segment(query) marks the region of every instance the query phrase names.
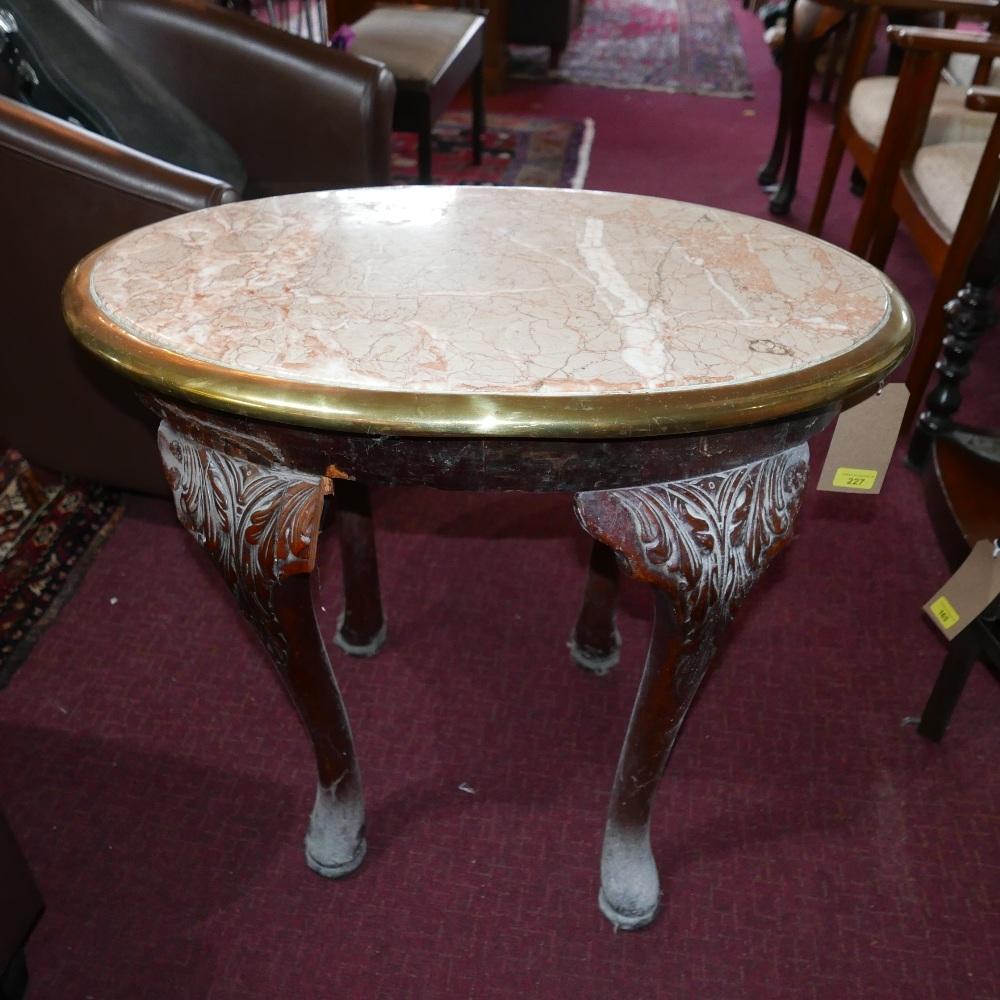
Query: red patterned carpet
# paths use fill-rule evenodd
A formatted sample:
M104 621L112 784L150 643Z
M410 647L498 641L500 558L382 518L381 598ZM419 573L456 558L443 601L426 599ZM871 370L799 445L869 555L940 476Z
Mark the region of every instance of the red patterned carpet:
M0 452L0 687L6 684L26 657L46 625L52 621L121 515L120 497L116 491L96 485L62 480L39 480L14 448Z
M575 30L556 70L549 71L549 49L514 47L512 73L530 78L547 78L581 85L687 93L725 97L750 97L753 92L738 29L726 3L708 3L695 0L586 0L582 24Z
M496 112L489 114L483 141L482 163L478 166L471 163L471 115L467 112L448 112L439 119L432 134L432 166L434 183L458 185L491 185L549 187L584 187L594 135L593 120L553 119ZM393 137L392 166L394 183L413 183L417 176L417 136L411 133L395 133Z
M357 661L331 650L355 728L369 807L369 856L357 875L335 885L305 869L301 842L314 788L310 750L254 638L234 613L229 595L163 503L131 497L125 516L72 598L0 698L0 798L36 872L49 906L29 947L33 1000L424 998L615 1000L626 996L702 1000L988 1000L1000 981L1000 786L996 766L1000 689L983 669L975 671L943 745L928 745L903 720L918 714L942 659L943 643L919 610L945 574L915 477L897 465L878 499L808 492L796 539L746 605L683 732L656 805L653 838L666 893L662 917L646 932L616 935L596 909L597 863L606 797L650 625L648 594L628 584L622 598L623 660L617 672L598 680L571 667L564 644L579 601L587 545L562 497L381 491L375 496L390 642L375 660ZM778 81L753 18L736 8L758 97L752 105L677 95L518 84L492 110L554 118L595 118L597 135L587 186L696 200L765 216L767 203L752 180L769 147ZM994 424L1000 411L1000 338L989 337L970 385L968 416ZM930 283L911 246L900 241L888 270L919 311ZM818 174L826 111L813 113L795 223L802 224ZM338 614L336 546L326 547L319 576L324 621L331 632ZM839 186L829 236L844 243L857 207Z

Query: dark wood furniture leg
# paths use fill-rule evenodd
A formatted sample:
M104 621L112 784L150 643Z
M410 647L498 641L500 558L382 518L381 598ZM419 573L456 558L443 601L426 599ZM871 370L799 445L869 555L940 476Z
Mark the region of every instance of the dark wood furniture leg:
M336 486L336 515L337 531L341 552L344 595L344 609L339 619L334 641L343 650L352 656L369 657L378 653L386 639L387 627L381 601L374 528L369 491L364 484L341 479Z
M419 114L418 139L418 183L423 184L432 184L432 124L429 98L422 104Z
M485 129L485 111L483 62L479 61L476 65L471 78L472 106L472 161L474 165L482 164L483 142L483 136Z
M790 64L794 58L795 43L792 28L788 27L782 46L783 50L780 80L779 109L775 135L768 161L758 171L757 180L760 185L766 187L776 185L784 158L792 98L791 89L792 75ZM790 22L794 9L794 0L789 5L787 16Z
M568 645L572 658L577 665L597 675L604 675L618 663L621 641L615 618L619 579L619 573L616 552L596 540L592 547L582 607Z
M2 812L0 812L0 1000L24 1000L28 985L28 969L25 956L25 945L43 910L43 902L27 862Z
M988 285L966 284L955 299L951 300L945 308L948 332L943 342L942 357L936 367L939 377L938 383L927 398L926 407L920 414L907 455L908 464L920 470L927 464L933 440L952 431L955 426L953 418L961 404L961 384L969 374L979 337L997 322L992 285L998 280L996 276L990 276Z
M235 596L241 610L263 640L278 675L300 715L312 741L318 768L318 788L306 838L306 859L310 868L327 877L344 876L359 866L365 853L363 795L347 716L323 643L313 609L310 583L325 500L332 490L332 480L228 454L186 436L164 419L159 429L159 449L180 521L213 560Z
M780 185L769 201L769 213L778 216L788 215L796 192L809 98L809 89L817 56L822 44L821 40L799 40L793 44L787 69L788 81L787 97L789 104L787 115L787 139L785 168ZM783 86L782 103L787 98ZM783 84L786 69L783 65Z
M28 969L23 947L17 951L9 960L5 968L0 969L0 1000L23 1000L27 996L28 978Z
M968 376L980 336L998 322L998 315L995 304L995 290L1000 281L1000 202L991 213L985 235L971 258L966 276L966 284L945 307L947 334L943 342L942 358L936 365L940 381L927 397L926 407L920 414L907 456L908 463L919 469L926 465L934 438L951 432L955 428L954 416L961 404L961 383Z
M650 814L653 797L684 718L731 616L774 554L788 541L808 471L808 447L803 444L774 456L717 474L658 485L577 494L575 512L588 533L620 553L630 575L655 587L655 618L646 663L614 780L602 853L600 909L617 928L634 929L652 922L659 905L660 883L650 844Z
M945 734L952 715L974 665L976 664L980 649L979 631L983 626L976 620L951 640L946 657L931 693L922 713L918 728L919 735L934 742L940 742Z

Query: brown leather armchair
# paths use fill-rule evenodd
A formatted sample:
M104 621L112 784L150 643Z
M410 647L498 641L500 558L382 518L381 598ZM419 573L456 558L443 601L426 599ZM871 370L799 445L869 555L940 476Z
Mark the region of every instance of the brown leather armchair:
M0 96L0 170L5 190L3 363L0 367L0 439L15 446L35 465L141 492L166 493L154 439L154 421L133 397L126 384L84 357L64 326L59 307L61 285L73 265L87 252L123 233L175 214L237 199L237 193L223 181L186 171ZM318 46L222 9L187 0L87 0L87 5L172 93L231 144L246 168L245 197L388 183L394 83L384 66ZM12 93L11 82L0 79L0 92Z

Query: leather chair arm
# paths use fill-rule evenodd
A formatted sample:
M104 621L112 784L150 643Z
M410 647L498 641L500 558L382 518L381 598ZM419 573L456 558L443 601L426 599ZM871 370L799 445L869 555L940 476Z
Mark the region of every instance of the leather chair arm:
M4 204L4 320L0 330L0 438L15 446L35 465L135 490L160 494L167 491L155 444L155 418L136 401L131 385L78 347L65 326L60 307L60 291L68 273L80 258L102 244L133 229L185 212L236 199L234 191L223 182L178 168L0 96L0 176L9 195Z
M116 190L122 198L134 198L180 212L189 211L236 200L236 192L225 182L180 168L104 138L84 129L0 96L0 161L11 157L35 161L51 168L51 176L63 172L75 175L82 186L88 184ZM48 195L40 190L31 192L31 196L43 199Z
M253 21L248 17L192 0L89 0L98 18L142 59L151 72L184 103L227 140L241 158L248 172L247 197L315 190L383 184L389 182L390 142L396 83L384 65L336 51Z

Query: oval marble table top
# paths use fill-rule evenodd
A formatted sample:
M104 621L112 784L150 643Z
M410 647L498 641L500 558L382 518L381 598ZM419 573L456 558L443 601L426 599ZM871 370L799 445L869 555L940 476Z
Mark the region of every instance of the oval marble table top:
M871 386L896 364L908 346L911 317L895 289L880 272L839 248L772 223L711 208L647 197L553 189L401 187L316 193L237 203L183 215L121 237L87 259L69 283L66 312L77 335L91 348L150 385L223 408L307 425L413 433L584 435L672 432L743 423L833 401Z

